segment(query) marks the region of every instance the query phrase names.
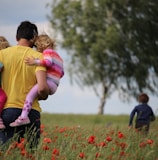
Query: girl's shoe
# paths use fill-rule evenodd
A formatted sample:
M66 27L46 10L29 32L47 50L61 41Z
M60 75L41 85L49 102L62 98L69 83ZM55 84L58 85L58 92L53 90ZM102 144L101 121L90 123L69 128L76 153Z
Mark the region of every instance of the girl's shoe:
M6 128L3 122L2 118L0 118L0 129L5 129Z
M12 127L15 127L28 124L30 123L30 121L28 117L26 118L25 119L19 116L14 122L10 123L11 128Z

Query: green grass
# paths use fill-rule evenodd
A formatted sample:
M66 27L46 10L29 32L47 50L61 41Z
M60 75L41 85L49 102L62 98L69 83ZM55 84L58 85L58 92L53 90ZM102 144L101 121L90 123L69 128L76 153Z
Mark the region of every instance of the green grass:
M42 123L44 123L47 127L47 121L48 123L49 121L48 126L51 125L68 126L75 126L79 125L84 127L95 126L95 125L108 126L112 125L117 126L126 126L128 125L129 117L128 115L116 115L118 116L110 115L92 115L68 114L51 114L45 113L41 115Z
M11 145L4 147L0 146L1 151L0 154L0 159L5 160L70 160L82 160L80 159L89 160L158 160L158 133L157 120L151 123L151 127L148 136L141 135L133 129L129 130L128 126L129 116L127 115L120 115L116 116L110 115L87 115L65 114L54 114L42 113L41 118L42 122L41 135L41 140L37 150L31 153L28 147L28 143L24 141L17 145ZM15 144L15 140L13 139L13 140Z

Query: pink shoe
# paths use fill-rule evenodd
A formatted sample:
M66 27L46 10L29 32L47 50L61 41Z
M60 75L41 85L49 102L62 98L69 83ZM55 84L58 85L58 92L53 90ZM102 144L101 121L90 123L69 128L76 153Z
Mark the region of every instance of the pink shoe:
M28 117L26 118L25 119L19 116L14 122L10 123L10 126L13 127L24 125L31 123L30 122L29 118Z
M5 129L6 128L3 122L2 118L0 118L0 129Z

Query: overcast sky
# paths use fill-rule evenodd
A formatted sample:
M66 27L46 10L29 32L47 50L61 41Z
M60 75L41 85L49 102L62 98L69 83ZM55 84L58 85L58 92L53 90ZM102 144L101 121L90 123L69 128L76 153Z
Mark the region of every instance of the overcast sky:
M38 25L39 32L44 32L48 34L50 31L49 26L49 22L46 16L50 14L50 8L45 5L50 2L51 4L52 0L24 0L26 1L20 0L1 0L0 7L1 14L0 15L0 35L7 38L11 45L15 45L16 43L15 36L17 27L21 21L28 20ZM59 87L56 93L48 98L46 101L42 101L40 102L43 112L56 113L64 113L85 114L95 114L98 112L99 100L95 95L92 90L88 89L81 90L77 85L70 85L68 75L65 69L65 75L62 79ZM130 103L122 103L119 99L117 93L115 93L108 99L105 108L105 114L127 114L129 115L134 106L138 103L135 99ZM157 112L157 97L151 97L149 103L155 112ZM66 61L65 57L66 57L67 52L58 48L57 49L60 54L64 59ZM66 62L64 64L66 68Z

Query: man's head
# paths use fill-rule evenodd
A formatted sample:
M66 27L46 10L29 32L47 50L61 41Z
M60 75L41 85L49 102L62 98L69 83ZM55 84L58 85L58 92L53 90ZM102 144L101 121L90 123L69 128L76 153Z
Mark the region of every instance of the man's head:
M18 42L20 39L25 39L30 42L31 42L32 46L30 47L32 47L36 37L38 34L37 26L34 24L28 21L25 21L21 22L17 29L16 38Z

